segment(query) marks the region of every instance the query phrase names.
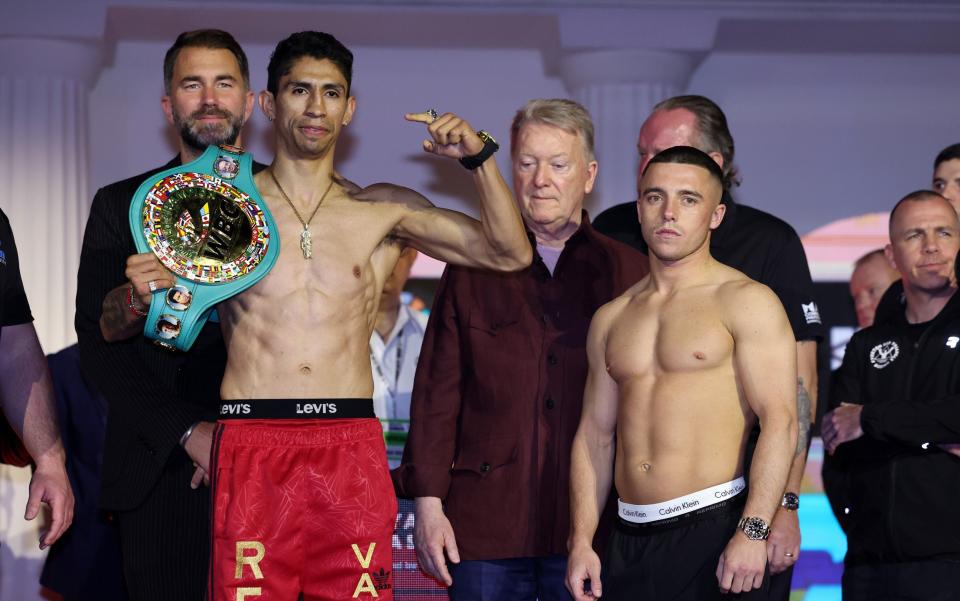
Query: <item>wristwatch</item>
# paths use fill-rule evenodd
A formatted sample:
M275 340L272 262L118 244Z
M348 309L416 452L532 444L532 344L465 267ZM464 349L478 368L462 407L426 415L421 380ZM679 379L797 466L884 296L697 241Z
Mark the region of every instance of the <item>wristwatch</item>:
M786 492L783 496L781 506L785 509L789 511L795 511L799 508L800 502L799 497L796 493L790 492Z
M763 519L756 517L742 517L738 524L738 528L751 540L766 540L769 535L769 527Z
M484 146L480 152L474 155L460 158L459 161L463 167L469 170L474 170L482 164L499 149L499 145L489 133L483 130L476 131L478 137L484 142Z

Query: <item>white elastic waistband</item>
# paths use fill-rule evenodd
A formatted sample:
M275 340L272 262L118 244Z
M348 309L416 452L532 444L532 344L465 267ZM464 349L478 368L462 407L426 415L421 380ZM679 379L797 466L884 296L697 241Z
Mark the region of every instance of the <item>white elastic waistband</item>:
M618 499L619 516L624 520L635 523L648 523L681 515L719 503L734 497L745 489L745 481L742 476L737 479L660 503L644 505L630 504Z

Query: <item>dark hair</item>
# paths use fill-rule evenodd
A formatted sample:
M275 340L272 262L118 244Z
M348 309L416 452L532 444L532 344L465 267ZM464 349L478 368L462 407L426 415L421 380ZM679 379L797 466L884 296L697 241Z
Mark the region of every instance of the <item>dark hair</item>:
M738 172L734 166L734 142L725 115L718 105L708 98L697 95L681 95L664 100L655 105L654 111L683 109L689 111L695 116L697 129L697 148L707 153L719 152L723 159L723 184L726 189L739 184Z
M320 60L327 59L335 64L347 82L347 94L349 94L352 77L353 53L333 36L327 33L312 31L305 31L293 34L279 42L271 56L268 66L268 73L267 90L276 96L278 91L280 78L289 73L295 61L303 57L310 57Z
M940 199L947 203L951 207L949 200L937 192L929 190L918 190L908 194L899 200L894 206L890 213L888 227L892 233L892 226L894 221L895 215L902 205L909 202L916 202Z
M645 175L652 165L659 163L667 163L693 165L706 169L717 181L723 187L724 176L723 172L714 159L704 152L696 148L688 146L676 146L664 150L654 156L647 164L643 172Z
M943 149L937 156L934 162L934 170L943 162L956 159L960 159L960 144L953 144Z
M243 50L231 34L225 31L216 29L202 29L181 33L166 53L163 67L165 92L169 95L171 91L174 66L179 54L182 49L192 47L196 48L221 49L230 51L236 59L245 85L249 90L249 68L247 58Z

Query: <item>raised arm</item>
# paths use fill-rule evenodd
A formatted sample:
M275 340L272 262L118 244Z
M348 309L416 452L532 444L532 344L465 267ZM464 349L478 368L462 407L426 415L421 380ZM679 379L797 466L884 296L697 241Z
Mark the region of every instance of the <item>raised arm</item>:
M427 202L408 202L405 214L397 226L396 235L408 241L411 245L435 258L455 264L506 271L519 270L529 265L532 259L532 250L524 229L520 213L511 191L504 180L494 159L490 157L471 172L481 200L479 221L457 212L438 208ZM485 143L466 121L455 115L447 113L434 120L428 113L406 115L408 120L426 123L432 139L423 141L424 151L456 159L475 156L484 151Z
M615 437L618 395L617 385L606 370L606 340L611 316L618 300L597 310L591 324L587 340L587 350L589 366L580 423L572 445L571 458L571 531L568 543L569 555L567 569L566 585L576 601L601 597L600 560L592 547L592 542L600 517L611 487L615 454ZM584 582L590 580L590 592L584 592Z
M750 485L743 516L760 518L769 526L780 502L797 446L797 413L796 402L797 386L796 347L791 329L779 299L765 286L751 282L727 286L721 293L724 305L731 308L728 324L735 343L734 367L748 404L759 420L761 429L750 472ZM739 530L734 535L721 556L717 572L720 589L737 593L759 587L762 582L766 560L766 546L762 541L750 540Z

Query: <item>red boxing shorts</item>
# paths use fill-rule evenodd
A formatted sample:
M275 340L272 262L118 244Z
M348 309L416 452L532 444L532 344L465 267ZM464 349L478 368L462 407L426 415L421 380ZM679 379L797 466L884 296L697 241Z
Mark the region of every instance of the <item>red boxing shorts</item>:
M398 506L387 467L382 427L374 416L370 399L259 400L224 401L215 433L211 460L212 534L209 594L210 601L265 601L298 599L302 592L304 601L340 601L348 599L392 599L392 536Z

